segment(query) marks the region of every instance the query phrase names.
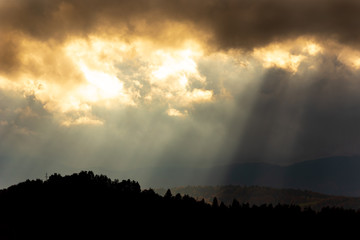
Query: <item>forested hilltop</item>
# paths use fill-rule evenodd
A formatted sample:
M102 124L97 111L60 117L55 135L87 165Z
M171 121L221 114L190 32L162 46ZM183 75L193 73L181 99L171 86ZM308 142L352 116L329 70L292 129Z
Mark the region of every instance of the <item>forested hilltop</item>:
M223 185L225 186L183 186L170 188L171 192L175 193L179 193L182 195L189 195L198 200L204 199L208 203L212 202L214 197L228 205L235 199L241 203L248 203L252 205L272 204L273 205L282 204L297 205L303 208L307 208L309 207L314 210L319 211L325 207L338 207L348 209L353 209L357 210L360 209L360 198L356 197L334 196L306 190L294 189L282 189L260 186ZM164 188L159 188L154 190L162 196L168 190Z
M211 204L203 200L197 200L189 195L173 194L168 189L163 196L156 193L151 188L142 190L138 182L129 180L112 180L103 175L96 175L92 172L83 171L69 176L62 176L58 174L51 175L48 180L28 180L0 191L0 239L54 239L58 238L69 239L82 239L96 236L100 239L119 239L125 236L158 236L168 232L179 235L190 236L212 236L219 233L223 236L249 232L259 229L272 229L265 234L278 234L285 233L284 229L291 230L301 230L299 234L317 230L335 231L352 225L360 223L360 212L341 208L324 208L319 212L308 209L303 209L297 205L280 204L276 205L252 205L234 200L227 205L214 198Z

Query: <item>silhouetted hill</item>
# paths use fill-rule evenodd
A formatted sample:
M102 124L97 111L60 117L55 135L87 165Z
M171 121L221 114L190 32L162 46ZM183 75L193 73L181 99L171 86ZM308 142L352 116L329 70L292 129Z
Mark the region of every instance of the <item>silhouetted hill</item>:
M231 204L234 198L241 203L248 203L251 205L255 205L270 204L275 205L280 204L297 205L303 208L310 207L313 209L318 211L325 207L341 207L347 209L360 209L360 198L351 197L335 196L323 194L305 190L289 189L278 189L269 187L253 186L241 186L229 185L225 186L192 186L176 187L169 189L174 193L179 193L182 195L188 195L197 199L203 199L210 204L215 196L219 201L223 201L227 205ZM162 188L154 190L161 195L165 193L167 189Z
M308 209L302 210L299 206L286 204L253 206L234 200L229 206L214 198L211 205L203 200L199 201L188 195L177 194L173 196L170 189L162 196L149 189L141 190L139 183L129 180L112 180L105 176L83 171L77 174L62 176L58 174L51 175L48 180L28 180L0 191L0 239L92 239L149 238L162 236L167 239L172 236L183 237L197 237L206 238L215 236L224 238L228 238L236 235L253 234L257 236L288 236L288 232L296 232L297 236L308 236L315 233L332 234L336 231L344 235L343 230L353 224L357 226L360 222L360 212L338 208L324 208L318 212ZM345 232L352 234L351 228Z

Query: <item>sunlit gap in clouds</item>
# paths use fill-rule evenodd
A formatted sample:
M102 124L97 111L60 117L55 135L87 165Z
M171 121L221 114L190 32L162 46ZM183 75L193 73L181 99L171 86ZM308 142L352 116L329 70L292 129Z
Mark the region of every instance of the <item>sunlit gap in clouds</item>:
M166 109L160 114L167 115L171 118L187 118L193 104L199 104L213 101L213 93L211 89L206 89L206 78L200 74L197 68L196 60L202 56L202 51L199 45L189 41L180 49L169 48L165 49L154 47L151 42L141 41L126 44L119 41L106 42L99 39L92 39L88 43L76 41L75 45L68 45L67 52L81 71L86 81L85 85L81 83L75 96L80 103L90 106L89 113L85 113L87 118L81 117L70 123L75 125L85 119L84 124L108 124L104 120L94 118L90 107L104 103L104 107L110 110L118 105L127 105L135 109L150 108L160 100ZM151 171L166 163L158 162L167 144L161 141L160 145L147 150L152 153L148 154L131 153L132 149L127 149L130 153L129 158L150 158L142 160L148 162L136 167L132 166L131 159L127 160L135 174L140 170L142 180L149 178L151 182L154 175ZM141 127L138 134L145 134L145 139L141 137L134 143L135 147L134 151L139 151L135 148L142 148L148 144L147 128ZM150 125L146 127L152 128L154 123L156 116L149 114L146 118ZM157 138L161 139L169 133L163 133L167 127L157 129ZM170 136L164 138L171 142L178 137L173 129ZM133 63L132 72L128 73L129 69L125 69L121 67L129 62ZM176 120L166 120L164 124L171 124L175 121L190 121L182 119ZM197 82L196 88L189 85L193 82ZM69 122L64 122L63 125L69 126ZM147 124L143 122L138 124Z
M119 42L113 42L109 43L103 42L100 39L91 44L90 49L85 47L84 44L75 47L71 45L69 47L73 53L72 57L76 56L75 62L78 66L87 81L87 85L83 86L79 97L85 101L95 102L98 103L105 99L122 99L124 104L134 105L143 103L143 101L151 102L152 99L159 97L165 98L170 106L174 101L179 105L186 106L195 101L207 101L211 100L212 94L211 90L195 88L190 90L188 86L189 77L204 83L205 79L198 72L193 58L201 56L201 52L197 45L195 50L190 48L195 45L185 46L185 49L157 49L149 43L140 41L132 44L127 44ZM129 75L117 67L117 65L126 64L129 61L137 62L134 71L133 75ZM137 75L143 76L141 81L150 84L150 88L142 94L135 90L143 88L143 83L140 82ZM110 48L114 48L111 52Z

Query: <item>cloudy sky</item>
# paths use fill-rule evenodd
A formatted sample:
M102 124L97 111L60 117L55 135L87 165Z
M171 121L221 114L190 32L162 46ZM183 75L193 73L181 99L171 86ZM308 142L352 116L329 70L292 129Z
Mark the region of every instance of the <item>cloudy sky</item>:
M356 0L172 0L0 0L0 189L27 178L43 178L47 172L69 173L90 169L113 173L161 166L210 167L241 162L262 162L285 164L326 156L360 154L360 2Z

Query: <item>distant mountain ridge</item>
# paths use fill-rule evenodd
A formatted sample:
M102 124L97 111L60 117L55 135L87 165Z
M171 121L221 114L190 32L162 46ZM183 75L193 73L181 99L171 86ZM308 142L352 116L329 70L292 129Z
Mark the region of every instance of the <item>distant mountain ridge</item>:
M162 187L167 188L179 186L196 185L230 185L261 186L277 188L287 188L307 190L330 195L360 197L360 157L337 156L333 157L323 158L296 163L288 166L282 166L265 163L239 163L220 166L213 168L185 168L175 167L157 168L153 170L153 177L146 183L151 187L160 188Z
M360 157L330 157L306 161L287 166L280 166L268 164L240 164L232 167L225 176L224 183L231 184L256 185L280 188L292 188L308 190L333 195L356 196L360 196Z

